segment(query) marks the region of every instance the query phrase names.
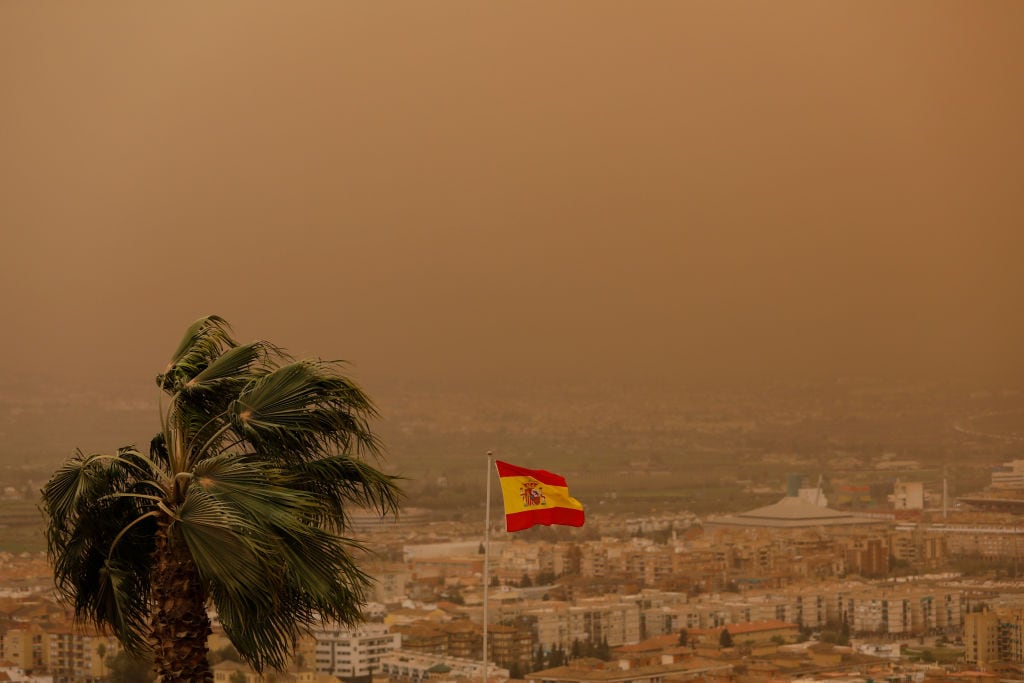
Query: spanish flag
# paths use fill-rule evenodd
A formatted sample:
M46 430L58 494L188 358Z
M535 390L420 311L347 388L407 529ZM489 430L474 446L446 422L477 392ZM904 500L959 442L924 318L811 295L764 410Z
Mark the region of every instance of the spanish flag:
M565 479L559 475L543 470L531 470L495 460L502 489L506 519L506 531L513 532L529 528L535 525L566 525L578 527L584 525L584 508L579 501L570 497Z

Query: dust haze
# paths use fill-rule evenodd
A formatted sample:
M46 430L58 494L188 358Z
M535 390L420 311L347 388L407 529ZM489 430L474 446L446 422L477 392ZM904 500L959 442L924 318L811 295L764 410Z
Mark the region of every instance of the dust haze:
M498 6L467 3L219 3L207 5L8 3L0 4L0 288L0 377L11 387L68 382L149 387L188 323L210 312L229 318L241 338L270 338L297 354L349 359L368 388L401 384L693 380L841 376L990 377L1014 385L1021 380L1024 135L1024 4L1016 2L789 2L517 3Z

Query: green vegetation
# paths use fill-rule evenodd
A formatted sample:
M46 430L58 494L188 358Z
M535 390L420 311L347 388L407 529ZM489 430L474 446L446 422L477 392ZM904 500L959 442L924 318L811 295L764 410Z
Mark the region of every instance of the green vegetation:
M211 630L206 603L214 603L225 632L243 659L256 669L284 667L299 631L327 619L349 624L358 621L369 579L351 558L357 546L346 537L346 507L352 503L376 508L383 514L397 510L400 494L393 479L368 464L360 455L377 453L377 439L367 422L376 413L368 397L331 362L293 360L271 343L237 344L223 319L209 316L191 325L156 384L168 395L160 433L152 440L148 455L127 446L110 455L76 454L55 472L43 490L48 547L59 592L74 607L76 617L110 628L130 654L151 653L156 671L164 682L212 681L206 643Z

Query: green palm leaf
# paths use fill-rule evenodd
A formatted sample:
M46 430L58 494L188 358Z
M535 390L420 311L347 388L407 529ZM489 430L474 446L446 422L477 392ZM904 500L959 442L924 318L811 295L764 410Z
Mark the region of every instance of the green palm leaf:
M397 485L398 477L384 474L367 463L347 456L333 456L298 464L288 472L296 486L315 493L323 502L327 522L340 531L348 527L349 503L353 503L356 507L375 510L381 515L397 514L402 501L402 494Z
M148 590L145 584L144 576L140 576L132 567L109 562L99 571L96 596L97 608L93 620L100 625L109 625L113 631L130 652L139 652L144 650L148 633Z
M44 510L52 521L51 527L63 529L78 509L81 501L89 496L90 492L94 492L100 481L100 465L92 458L86 456L79 451L76 455L64 463L52 476L42 491Z
M371 402L354 382L337 374L336 364L313 361L302 361L287 365L255 380L240 393L231 410L233 422L240 433L261 452L300 461L321 457L325 450L333 449L378 452L378 442L369 427L369 419L377 415Z
M251 342L230 349L215 359L204 369L194 376L185 384L184 389L189 392L202 391L209 391L223 386L224 382L239 382L246 383L251 380L254 369L261 373L266 370L260 366L268 360L271 353L279 354L277 350L263 342Z
M196 321L189 327L171 358L163 374L157 377L157 385L168 391L175 391L204 369L223 352L237 345L230 333L230 327L226 321L218 316L209 316Z
M244 597L247 592L261 588L271 588L263 564L273 544L268 542L266 530L253 525L250 521L197 486L192 486L177 513L176 528L187 545L190 554L203 579L221 586L232 595Z

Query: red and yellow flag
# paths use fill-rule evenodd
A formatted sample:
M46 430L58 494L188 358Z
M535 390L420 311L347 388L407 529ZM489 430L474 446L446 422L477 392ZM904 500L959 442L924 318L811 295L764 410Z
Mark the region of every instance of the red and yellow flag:
M531 470L495 460L502 489L506 519L506 531L511 532L526 529L536 525L566 525L579 527L584 524L584 509L581 503L570 496L565 479L559 475L543 470Z

